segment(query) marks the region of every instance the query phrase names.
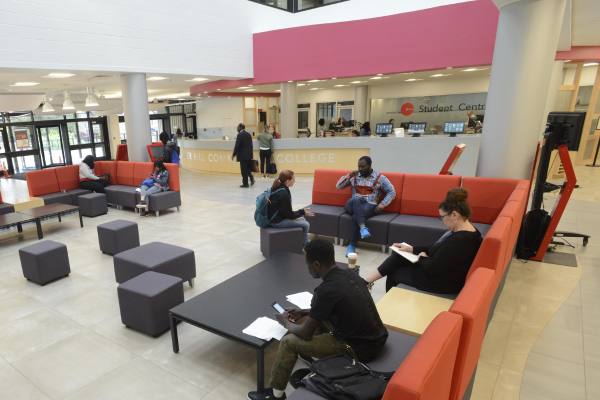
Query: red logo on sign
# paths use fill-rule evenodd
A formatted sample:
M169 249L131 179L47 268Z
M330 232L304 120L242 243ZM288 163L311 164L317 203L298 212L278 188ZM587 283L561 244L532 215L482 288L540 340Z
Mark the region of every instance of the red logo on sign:
M403 114L405 116L410 116L414 111L414 106L412 103L408 102L401 105L401 114Z

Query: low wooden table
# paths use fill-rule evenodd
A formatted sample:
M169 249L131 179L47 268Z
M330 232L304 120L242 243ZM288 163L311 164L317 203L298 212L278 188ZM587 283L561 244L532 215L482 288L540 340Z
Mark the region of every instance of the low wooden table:
M383 298L377 303L377 308L380 316L385 326L389 329L409 334L415 336L420 336L439 313L443 311L447 311L455 300L443 298L425 293L395 287L385 294Z
M22 224L30 222L35 222L35 219L28 215L23 214L16 212L0 215L0 229L7 229L16 226L19 233L23 232L22 231Z
M62 222L61 216L73 213L78 213L79 217L80 225L83 229L83 220L78 206L56 203L58 204L51 204L24 210L19 213L30 217L35 221L39 240L43 238L43 232L41 226L41 221L47 219L54 217L58 217L58 221Z

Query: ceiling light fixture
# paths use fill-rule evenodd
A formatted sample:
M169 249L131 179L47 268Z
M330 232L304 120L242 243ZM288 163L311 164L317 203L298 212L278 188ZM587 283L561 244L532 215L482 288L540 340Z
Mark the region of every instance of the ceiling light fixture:
M362 81L353 81L349 83L353 84L359 84L364 82Z
M208 78L200 77L197 77L193 78L185 81L188 82L200 82L209 80Z
M64 98L62 107L63 111L68 110L74 110L75 108L73 101L70 98L70 96L68 92L66 90L64 93Z
M115 99L123 97L121 92L114 92L112 93L108 93L103 95L102 97L105 99Z
M338 78L336 77L332 77L331 80L335 80Z
M246 89L245 92L252 92L256 91L256 89Z
M589 62L591 63L587 63L583 64L584 67L595 66L596 66L600 63L596 62Z
M168 78L161 76L152 76L147 78L148 81L160 81L165 80Z
M308 80L307 82L311 83L320 82L320 80L318 79L314 79L312 80Z
M383 76L383 74L381 73L379 73L375 75L379 76Z
M424 79L413 78L409 78L411 79L406 79L405 82L410 82L421 81Z
M99 106L98 99L93 90L94 89L87 88L87 94L86 98L85 105L86 108L91 107L95 107Z
M314 91L319 90L322 88L314 87L309 89L309 90Z
M291 80L286 81L289 83L293 83L293 81Z
M251 87L249 86L242 86L237 88L237 89L243 90L248 89Z
M451 74L448 74L439 73L435 74L429 76L435 78L442 77L451 76Z
M334 87L345 87L349 85L346 84L338 84L334 85Z
M463 69L462 72L469 72L480 71L488 69L489 68L484 68L470 67L472 68Z
M382 76L375 76L368 79L372 80L377 80L382 79Z
M16 87L29 87L39 85L39 83L37 82L31 82L27 81L25 82L16 82L9 86Z
M298 83L297 86L300 87L306 86L306 83Z
M42 113L46 113L55 112L55 111L49 100L47 96L45 95L43 99Z
M68 73L52 72L54 73L50 73L44 76L42 76L42 78L59 79L69 78L74 76L76 75L72 73Z

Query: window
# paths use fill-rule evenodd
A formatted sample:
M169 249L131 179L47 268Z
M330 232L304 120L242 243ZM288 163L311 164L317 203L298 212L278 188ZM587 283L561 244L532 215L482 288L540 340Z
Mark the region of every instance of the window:
M81 148L83 149L72 150L71 153L72 164L80 164L83 159L84 158L88 155L92 155L92 149L90 148Z
M90 133L89 129L89 125L87 121L83 122L77 122L77 126L79 135L79 143L77 144L88 144L92 142L91 134Z

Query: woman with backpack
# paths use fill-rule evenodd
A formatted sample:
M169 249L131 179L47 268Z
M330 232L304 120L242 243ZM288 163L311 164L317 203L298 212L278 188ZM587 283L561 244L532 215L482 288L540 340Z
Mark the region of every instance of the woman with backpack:
M283 170L275 180L271 188L271 192L267 209L267 214L270 221L270 226L274 228L279 228L302 227L304 235L304 244L308 243L309 222L303 216L307 216L311 217L315 214L308 208L293 211L292 206L290 188L294 185L295 181L294 172L290 170Z
M152 174L142 182L139 189L141 196L141 203L136 206L141 210L142 215L147 208L147 196L151 194L157 193L169 190L168 180L169 182L169 174L162 160L158 160L154 162L154 166Z

